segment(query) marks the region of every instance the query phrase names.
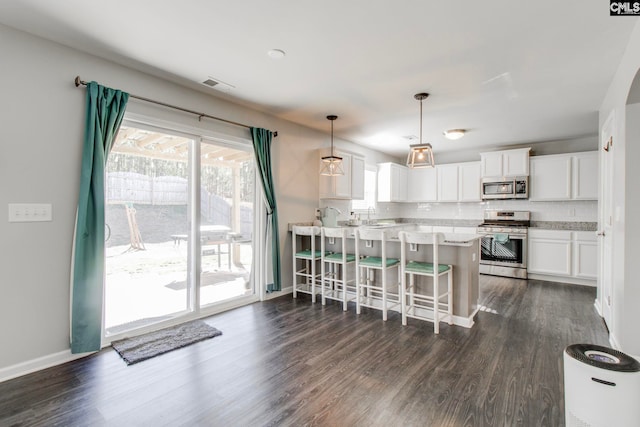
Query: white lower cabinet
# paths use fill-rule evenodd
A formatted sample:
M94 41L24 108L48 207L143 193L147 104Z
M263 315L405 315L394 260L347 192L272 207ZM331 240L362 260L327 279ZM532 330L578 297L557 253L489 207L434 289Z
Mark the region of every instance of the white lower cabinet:
M598 255L597 238L595 232L574 232L573 248L574 252L574 256L573 263L574 267L573 272L574 276L582 278L593 279L597 279L597 259Z
M528 238L528 264L527 268L529 273L594 280L597 278L597 244L595 232L555 230L545 230L530 228Z
M529 229L528 244L528 272L533 273L567 276L571 276L571 250L572 244L571 231L539 230Z

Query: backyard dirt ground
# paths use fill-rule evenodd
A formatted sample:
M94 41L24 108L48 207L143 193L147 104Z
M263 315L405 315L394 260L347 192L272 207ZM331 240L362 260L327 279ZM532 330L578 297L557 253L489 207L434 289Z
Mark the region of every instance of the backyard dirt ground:
M144 325L166 316L187 310L187 243L177 242L170 236L176 234L187 234L187 209L185 205L166 206L135 205L135 216L145 250L135 250L130 247L130 234L125 205L107 205L105 220L112 233L106 243L105 327L119 332L118 326L130 324ZM239 262L229 264L226 244L221 246L221 254L216 250L204 252L201 261L201 305L211 304L253 292L249 287L252 258L251 243L239 244L240 252Z

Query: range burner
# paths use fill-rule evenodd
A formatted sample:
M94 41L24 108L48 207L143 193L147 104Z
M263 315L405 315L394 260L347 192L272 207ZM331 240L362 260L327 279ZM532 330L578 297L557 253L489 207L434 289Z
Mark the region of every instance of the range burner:
M517 211L495 210L486 210L484 213L484 222L478 227L487 228L497 227L504 228L511 228L526 229L530 224L530 212L526 211Z
M488 210L484 214L484 222L477 227L477 233L482 235L479 273L527 279L526 259L528 227L530 223L530 211Z

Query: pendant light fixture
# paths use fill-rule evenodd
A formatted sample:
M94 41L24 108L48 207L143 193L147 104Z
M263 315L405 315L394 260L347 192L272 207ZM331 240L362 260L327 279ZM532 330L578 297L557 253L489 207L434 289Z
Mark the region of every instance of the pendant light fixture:
M431 143L422 143L422 119L423 113L422 102L430 95L427 93L419 93L413 96L415 99L420 101L420 129L419 144L410 145L410 151L407 158L407 166L410 168L417 168L434 167L435 165Z
M326 118L331 121L331 151L329 156L322 157L322 164L320 172L321 175L330 176L339 176L344 175L344 171L342 165L342 157L334 155L333 130L333 122L339 117L335 115L330 115Z

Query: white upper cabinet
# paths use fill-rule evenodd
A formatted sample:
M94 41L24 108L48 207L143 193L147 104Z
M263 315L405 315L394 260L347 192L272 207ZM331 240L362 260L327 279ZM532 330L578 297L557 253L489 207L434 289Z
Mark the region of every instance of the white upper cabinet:
M351 199L356 200L360 200L364 199L365 195L365 159L356 155L352 155L351 164Z
M353 198L360 199L364 198L364 159L360 156L338 150L334 150L336 155L343 158L343 165L344 175L338 176L328 176L320 175L319 184L319 195L320 199L351 199ZM324 149L320 151L320 158L319 165L322 166L322 162L321 157L329 155L329 150Z
M500 177L523 176L529 175L529 154L530 148L522 148L520 149L506 150L493 152L481 153L481 177Z
M529 178L530 188L529 194L531 200L567 200L571 198L571 157L563 155L552 155L550 156L543 156L531 157L530 162L530 174Z
M593 152L577 153L572 156L572 177L573 181L572 192L573 199L586 200L598 200L599 162L598 151Z
M408 169L408 190L407 201L412 202L433 202L437 201L437 175L436 168L424 168Z
M408 189L407 202L465 202L480 201L480 162L463 163L438 165L434 168L428 168L408 169Z
M458 183L458 164L448 164L446 165L438 165L436 168L437 172L438 194L438 201L445 202L458 202L458 192L459 188Z
M378 165L378 202L403 202L407 201L407 190L408 168L404 166L393 163L382 163Z
M480 162L471 162L459 164L458 168L459 184L458 201L464 202L481 201L481 186L480 182L481 176L481 166Z
M586 152L530 157L530 177L529 181L530 191L530 200L537 201L572 200L598 200L598 152Z

